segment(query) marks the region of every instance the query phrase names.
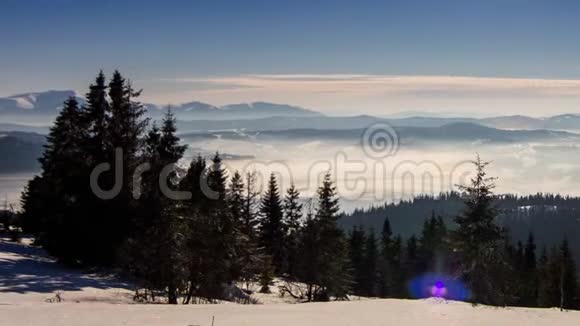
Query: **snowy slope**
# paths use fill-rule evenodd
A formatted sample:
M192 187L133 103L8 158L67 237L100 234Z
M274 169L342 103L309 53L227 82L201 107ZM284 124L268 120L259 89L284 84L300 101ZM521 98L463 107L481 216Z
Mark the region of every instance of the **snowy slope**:
M60 292L65 300L75 302L118 302L128 303L132 302L132 291L129 285L108 275L88 274L78 270L66 269L59 265L42 250L38 248L24 244L17 244L0 238L0 307L18 304L38 304L54 297L56 292Z
M238 305L234 304L173 306L165 305L119 305L99 303L56 303L12 304L0 306L0 325L12 326L27 325L58 325L63 326L92 325L96 326L107 325L164 325L168 326L209 325L215 316L215 326L318 326L322 325L343 326L403 325L414 326L458 326L462 325L479 326L509 326L516 325L553 326L578 325L580 321L580 312L561 312L556 310L539 309L475 307L465 303L453 302L440 302L428 299L415 301L407 300L380 300L284 305Z
M0 326L47 325L72 326L87 325L130 325L138 326L155 325L182 326L193 325L210 326L214 317L214 326L317 326L321 325L344 326L403 325L458 326L462 325L479 326L544 325L548 326L580 325L580 311L561 312L554 309L498 308L434 299L418 300L370 299L341 302L298 304L283 304L262 298L263 305L220 304L216 305L191 305L131 304L131 286L110 277L63 269L39 249L26 245L12 243L0 238ZM56 292L60 292L63 302L49 302Z

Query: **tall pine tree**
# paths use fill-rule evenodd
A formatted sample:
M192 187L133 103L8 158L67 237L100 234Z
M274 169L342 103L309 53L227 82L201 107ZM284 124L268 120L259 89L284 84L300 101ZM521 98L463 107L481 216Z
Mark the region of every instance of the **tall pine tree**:
M473 163L476 169L476 174L470 185L460 187L464 194L465 210L454 219L457 227L453 235L453 249L456 254L456 275L460 277L471 292L471 299L476 302L495 305L503 305L509 303L509 298L506 292L506 282L505 277L507 265L503 252L503 240L502 230L495 223L495 219L498 213L494 205L494 196L493 192L495 178L488 177L485 169L490 162L484 162L478 157Z
M328 172L324 177L322 183L317 192L317 206L315 218L316 222L319 226L318 255L317 267L319 275L318 279L320 287L320 291L318 294L318 300L327 300L332 296L338 299L346 299L349 292L352 281L351 272L349 268L348 255L348 251L343 231L338 227L337 223L339 216L338 214L340 209L335 186L331 180L331 176Z
M368 288L365 283L365 277L367 276L364 269L365 265L365 252L366 236L364 228L361 226L354 226L349 235L349 247L350 263L352 267L353 287L354 293L361 296L366 295L366 291Z
M365 295L370 297L374 297L378 295L378 265L377 267L379 252L378 254L377 241L374 230L370 230L366 239L365 246L363 268L364 274L363 278L364 290Z
M297 272L297 264L299 253L298 249L299 239L299 233L302 223L302 204L299 202L300 194L293 183L290 188L287 189L283 204L284 214L284 223L286 227L286 239L287 267L286 272L291 276L296 276Z
M180 291L184 289L187 276L187 265L185 253L185 225L182 218L179 214L176 201L170 198L166 198L162 187L168 187L174 191L177 187L177 176L175 171L165 174L166 169L177 163L182 157L186 147L179 144L179 139L176 135L175 119L169 110L165 116L161 130L154 127L149 131L146 141L146 156L150 166L150 170L143 174L142 185L145 194L141 198L141 218L138 224L140 228L129 250L131 256L129 262L145 286L153 291L165 291L169 304L176 304Z
M71 264L86 262L88 248L91 244L86 239L94 231L87 226L82 204L82 194L86 193L86 184L82 182L87 173L86 162L86 154L83 149L83 143L86 133L84 125L83 114L75 98L71 97L65 103L48 135L44 153L40 160L42 170L41 174L30 182L23 196L22 213L26 230L34 232L37 236L37 243L42 244L50 253Z
M274 269L276 273L282 273L285 269L285 241L286 229L283 217L283 208L275 175L271 173L266 192L262 199L260 209L260 241L265 250L265 253L271 256Z

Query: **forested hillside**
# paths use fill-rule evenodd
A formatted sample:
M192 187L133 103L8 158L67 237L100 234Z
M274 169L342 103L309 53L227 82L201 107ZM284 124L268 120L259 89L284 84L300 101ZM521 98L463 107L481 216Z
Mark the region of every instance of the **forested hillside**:
M499 210L497 220L499 224L508 228L511 238L515 241L527 239L529 232L535 233L538 244L549 247L560 242L563 235L567 236L571 246L575 251L577 260L580 261L580 198L564 196L553 194L539 194L529 196L503 195L497 196L494 204ZM445 222L452 225L452 219L463 210L463 200L460 193L453 192L432 196L419 196L411 200L386 204L367 209L359 209L341 218L340 222L346 230L356 226L363 226L380 230L384 219L388 217L394 229L404 237L408 237L419 232L425 220L433 214L442 217Z

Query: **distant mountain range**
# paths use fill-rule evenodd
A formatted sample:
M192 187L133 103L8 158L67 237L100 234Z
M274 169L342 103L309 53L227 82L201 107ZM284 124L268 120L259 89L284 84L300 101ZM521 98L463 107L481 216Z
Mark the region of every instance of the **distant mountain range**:
M413 127L405 126L393 127L400 142L408 144L419 144L433 142L455 142L508 143L542 142L555 141L580 141L580 135L562 131L540 130L503 130L472 123L459 122L436 127ZM223 131L182 133L181 137L185 140L192 141L206 139L225 139L247 141L271 141L275 142L284 141L308 141L317 140L336 141L359 142L366 129L290 129L288 130L256 131L252 132L244 131Z
M170 106L172 110L178 119L208 119L212 120L239 119L254 119L275 116L300 117L309 117L322 116L321 113L296 106L263 102L232 104L218 107L213 105L196 101ZM84 98L77 95L76 92L69 90L63 91L52 91L29 93L21 94L0 98L0 115L17 116L25 115L30 116L38 116L52 118L56 115L66 99L72 96L76 97L80 103L84 103ZM160 106L149 103L143 104L150 116L156 119L161 118L168 106Z
M306 118L302 117L270 117L258 119L208 120L178 120L178 128L181 132L196 131L213 131L234 130L257 131L269 131L299 129L341 130L365 128L374 124L387 124L394 127L440 127L454 123L469 123L497 129L516 130L554 130L573 131L580 130L580 115L568 114L542 119L519 116L509 116L479 119L469 118L447 118L425 117L414 117L395 119L380 118L367 115L344 117L337 117L323 116Z
M18 132L33 133L45 135L48 134L50 128L48 125L44 126L39 126L22 124L8 123L0 123L0 133L13 132Z
M296 106L263 102L218 106L196 101L171 106L178 120L178 129L182 132L198 131L239 130L256 131L300 129L360 129L376 123L386 123L392 126L421 127L439 127L453 123L472 123L497 129L528 130L544 129L549 130L566 130L573 131L580 130L580 115L572 114L559 115L545 118L536 118L519 115L482 118L410 115L418 112L405 114L401 113L385 118L367 115L344 117L327 116L319 112ZM28 93L0 98L0 118L4 121L0 125L0 131L15 130L40 132L43 127L21 126L8 123L12 121L23 121L28 119L38 125L38 121L44 121L48 126L68 96L75 96L81 103L85 100L72 90ZM154 104L144 103L145 108L153 119L160 119L166 108ZM11 117L17 117L11 121Z
M201 102L190 102L179 105L170 107L178 119L182 120L195 119L221 120L244 119L244 120L265 118L274 116L293 117L320 117L324 114L296 106L263 102L258 102L226 105L220 107ZM147 104L147 108L152 117L156 118L161 117L167 108Z

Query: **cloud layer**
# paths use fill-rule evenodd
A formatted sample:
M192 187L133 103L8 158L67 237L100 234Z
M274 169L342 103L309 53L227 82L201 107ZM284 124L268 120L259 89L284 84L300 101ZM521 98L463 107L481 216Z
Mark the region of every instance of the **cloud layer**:
M405 110L431 110L450 109L484 113L502 112L509 113L528 113L534 115L541 115L551 113L555 110L563 112L580 112L580 80L475 77L457 76L425 76L342 74L251 74L247 75L192 78L170 78L157 80L155 84L173 85L184 91L172 94L165 101L171 102L195 98L217 104L262 100L279 101L317 108L325 111L341 113L356 113L362 109L371 113L388 113Z

